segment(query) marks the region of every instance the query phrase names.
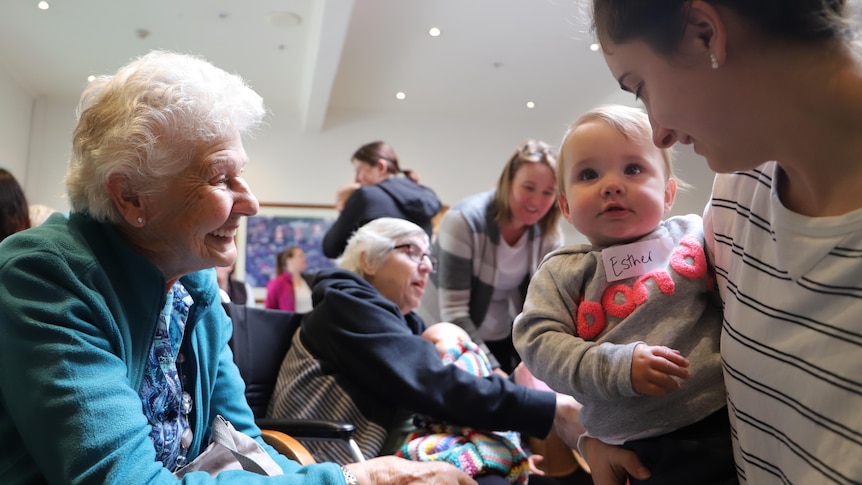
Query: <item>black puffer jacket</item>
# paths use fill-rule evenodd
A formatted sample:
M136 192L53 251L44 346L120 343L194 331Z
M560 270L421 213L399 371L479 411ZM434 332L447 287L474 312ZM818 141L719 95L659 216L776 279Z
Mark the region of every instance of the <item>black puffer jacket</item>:
M325 236L323 242L323 251L328 258L337 258L342 254L348 240L355 230L370 221L382 217L394 217L408 220L422 227L430 238L432 227L430 222L443 206L432 189L418 184L407 178L393 177L377 184L361 186L346 201L343 211Z

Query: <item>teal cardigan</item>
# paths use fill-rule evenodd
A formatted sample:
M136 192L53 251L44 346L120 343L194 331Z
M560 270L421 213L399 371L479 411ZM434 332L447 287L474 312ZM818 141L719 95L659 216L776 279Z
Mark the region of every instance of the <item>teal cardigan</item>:
M166 282L161 271L125 243L113 226L79 214L54 214L41 226L10 236L0 244L0 446L0 484L39 483L145 484L176 483L174 475L157 461L138 392L161 309L166 299ZM181 349L186 358L183 370L187 382L192 383L194 440L188 453L191 460L208 444L210 424L218 413L263 445L251 411L244 398L244 385L228 345L233 327L221 304L214 270L206 270L184 276L181 281L194 300ZM305 484L310 483L344 484L343 475L334 463L301 467L264 445L286 473L279 477L262 477L241 471L224 472L214 479L205 473L188 473L183 483L213 483L222 482Z

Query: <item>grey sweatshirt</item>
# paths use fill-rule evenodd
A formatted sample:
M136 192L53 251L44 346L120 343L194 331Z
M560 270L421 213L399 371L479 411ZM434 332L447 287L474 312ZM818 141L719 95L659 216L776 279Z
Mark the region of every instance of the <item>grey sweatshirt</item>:
M513 336L515 346L530 371L556 391L573 396L584 405L580 418L588 434L611 444L660 435L698 421L726 405L719 349L721 318L720 304L703 246L702 221L698 215L669 218L641 241L670 236L673 248L668 264L647 274L608 282L601 247L587 245L564 247L548 255L531 280L523 312L515 321ZM632 351L638 343L661 345L680 351L690 362L690 379L681 383L681 389L661 397L638 395L631 385Z

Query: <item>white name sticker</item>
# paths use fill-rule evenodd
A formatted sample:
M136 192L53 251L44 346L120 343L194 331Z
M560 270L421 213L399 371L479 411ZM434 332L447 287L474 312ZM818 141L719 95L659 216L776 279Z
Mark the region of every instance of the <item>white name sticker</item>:
M657 269L667 267L673 248L673 241L671 237L667 236L661 238L642 241L624 245L610 247L602 250L602 255L607 281L611 282L632 277L636 277Z

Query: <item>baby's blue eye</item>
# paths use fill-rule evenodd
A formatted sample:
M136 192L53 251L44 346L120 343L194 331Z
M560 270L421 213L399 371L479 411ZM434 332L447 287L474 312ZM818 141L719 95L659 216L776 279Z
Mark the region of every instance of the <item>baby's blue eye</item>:
M578 179L583 181L592 180L596 178L598 176L595 170L590 169L586 170L585 170L580 173Z
M631 164L626 167L625 172L626 174L633 175L639 174L643 172L643 168L640 165L636 164Z

